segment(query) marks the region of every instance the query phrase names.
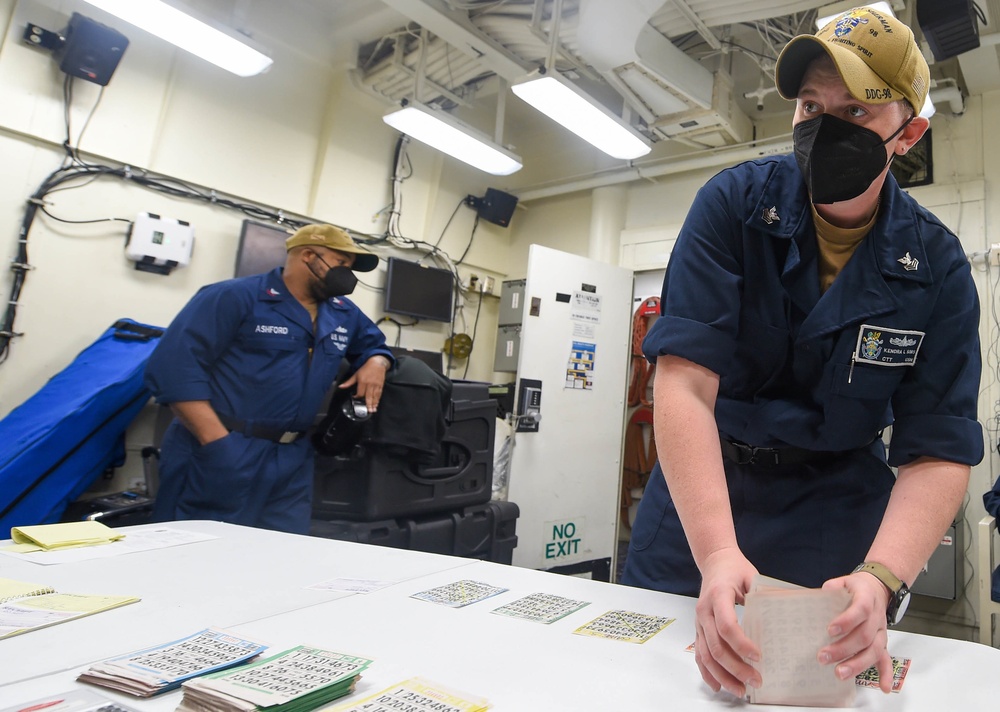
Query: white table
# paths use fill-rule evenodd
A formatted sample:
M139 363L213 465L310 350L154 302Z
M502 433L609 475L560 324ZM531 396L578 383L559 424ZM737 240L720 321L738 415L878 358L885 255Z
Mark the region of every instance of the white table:
M173 528L213 535L218 538L186 545L48 567L0 555L0 577L51 585L57 592L138 596L141 602L0 641L0 686L48 672L80 668L112 656L173 640L207 627L234 629L250 622L352 595L342 592L307 589L309 585L336 578L351 578L400 581L469 564L469 560L426 553L373 547L206 521L187 521L165 525ZM121 529L149 529L159 525L144 525Z
M362 677L355 698L417 675L489 699L497 712L718 710L750 706L723 693L714 694L701 681L691 653L685 650L693 639L694 599L485 562L263 531L209 522L178 523L221 536L214 541L81 564L47 567L0 561L0 575L53 584L60 590L84 592L101 582L102 592L140 595L142 602L0 641L0 703L12 704L76 686L75 677L89 663L216 625L269 643L273 652L304 643L369 657L375 661ZM856 710L967 710L996 698L1000 690L1000 651L980 644L892 631L888 650L895 656L913 659L902 692L886 696L876 690L858 689ZM571 631L613 608L676 618L675 622L642 645L576 635ZM589 601L589 605L549 626L492 614L492 609L537 591ZM466 578L509 588L498 596L456 610L411 598L412 594ZM306 585L338 577L392 580L397 584L369 594L341 594L304 589ZM100 689L101 693L145 712L167 712L177 708L179 691L146 702ZM756 706L750 709L785 711L793 708Z

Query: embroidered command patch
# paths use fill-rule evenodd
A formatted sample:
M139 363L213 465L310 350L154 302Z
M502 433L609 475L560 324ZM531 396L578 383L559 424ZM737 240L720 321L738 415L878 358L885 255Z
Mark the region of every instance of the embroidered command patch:
M899 330L871 325L861 325L855 352L855 361L887 366L910 366L914 364L925 333L921 331Z

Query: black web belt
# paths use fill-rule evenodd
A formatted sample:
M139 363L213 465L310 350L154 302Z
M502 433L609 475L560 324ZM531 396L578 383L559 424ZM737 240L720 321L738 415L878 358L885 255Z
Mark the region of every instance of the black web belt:
M742 465L753 465L763 467L776 467L790 465L799 465L834 460L855 451L819 451L793 447L770 448L756 447L737 441L721 439L721 447L724 457L732 462Z
M306 431L286 431L279 428L273 428L262 426L219 414L219 417L224 426L231 431L239 432L246 436L264 439L283 444L288 444L294 442L304 435Z

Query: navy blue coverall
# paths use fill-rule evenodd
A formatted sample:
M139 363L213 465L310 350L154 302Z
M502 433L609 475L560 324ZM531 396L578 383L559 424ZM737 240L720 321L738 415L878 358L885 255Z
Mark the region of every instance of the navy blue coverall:
M751 161L720 172L699 191L672 252L663 286L660 316L642 344L647 359L676 354L721 376L715 414L721 438L767 448L795 448L838 453L808 464L768 467L724 461L738 544L760 573L811 587L852 571L865 557L880 524L895 479L891 469L924 455L973 466L983 458L983 435L976 415L980 378L979 303L969 264L958 238L899 188L891 174L886 178L876 223L826 292L820 293L816 240L808 195L793 156ZM623 575L624 584L696 596L701 581L658 463L638 507ZM879 434L892 425L888 455Z
M309 312L286 290L280 267L268 273L220 282L202 288L174 319L148 363L144 380L159 403L207 400L224 421L241 422L242 428L204 446L176 419L170 424L161 446L160 485L155 504L154 520L209 519L299 533L307 532L310 524L314 451L307 436L286 444L248 434L259 428L300 433L312 426L326 393L337 375L343 358L355 369L377 353L393 361L382 332L351 302L341 296L319 303L315 334Z

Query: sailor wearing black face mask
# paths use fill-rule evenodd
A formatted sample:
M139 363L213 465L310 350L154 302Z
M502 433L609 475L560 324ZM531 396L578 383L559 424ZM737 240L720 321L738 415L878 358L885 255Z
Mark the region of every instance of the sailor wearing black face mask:
M351 267L343 265L330 266L318 252L312 251L316 257L327 269L325 273L321 275L310 263L309 267L318 281L310 287L317 300L329 299L347 295L353 293L358 281Z
M176 416L161 445L160 486L153 515L157 520L210 519L306 534L310 524L314 450L304 432L311 426L343 360L350 364L349 377L340 385L365 401L369 411L377 411L386 371L394 363L381 331L344 295L351 293L357 282L354 271L370 271L378 265L378 257L354 242L346 232L332 225L306 225L286 240L287 256L284 267L264 274L204 286L174 319L146 367L146 383L160 403L169 404Z
M623 575L624 583L698 597L695 658L705 683L741 696L762 678L746 661L760 653L740 629L735 611L758 572L805 586L848 590L852 603L827 625L832 642L815 653L843 681L876 664L885 693L893 678L886 629L904 611L908 588L937 545L965 496L971 466L983 458L983 435L976 415L981 366L978 296L959 238L899 188L888 169L892 158L909 150L929 127L921 116L930 74L909 27L870 8L856 8L838 16L816 34L793 38L776 61L776 82L782 97L795 100L793 155L760 159L721 172L699 191L673 249L664 280L660 317L643 342L645 356L656 363L654 405L659 461L639 505ZM893 433L888 456L880 433L891 424Z
M866 191L889 164L895 154L886 159L884 147L913 121L913 114L885 140L874 131L828 113L817 116L794 125L794 156L805 179L808 191L814 203L827 204L854 199Z

